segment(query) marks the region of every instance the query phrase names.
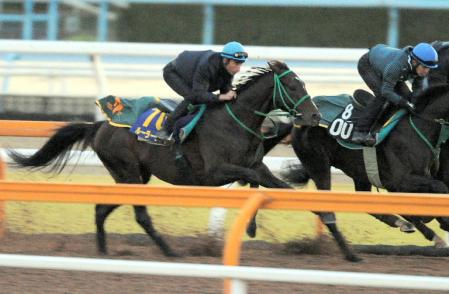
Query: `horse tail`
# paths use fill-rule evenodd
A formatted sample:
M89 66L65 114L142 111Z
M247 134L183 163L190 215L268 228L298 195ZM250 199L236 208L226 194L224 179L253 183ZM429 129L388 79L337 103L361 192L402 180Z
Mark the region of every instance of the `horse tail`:
M70 158L70 152L75 146L79 148L80 151L84 151L92 143L99 128L105 122L101 121L102 122L88 123L72 123L57 129L55 134L50 137L49 139L37 152L30 156L24 155L8 149L8 155L14 162L17 167L34 169L39 170L49 167L49 172L60 173L67 164Z
M310 177L303 165L299 163L295 163L288 166L281 172L281 176L283 180L290 184L295 185L303 186L307 184L310 179Z

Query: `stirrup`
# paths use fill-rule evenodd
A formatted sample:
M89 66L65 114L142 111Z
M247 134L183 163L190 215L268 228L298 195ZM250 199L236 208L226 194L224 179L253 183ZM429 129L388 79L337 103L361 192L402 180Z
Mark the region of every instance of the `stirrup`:
M368 147L373 147L374 145L375 147L376 141L377 143L376 136L370 133L369 132L365 138L364 143L364 145Z
M161 145L165 145L165 146L173 144L175 141L173 137L173 133L169 133L171 134L167 136L157 136L156 141L160 141L161 143Z
M149 140L142 138L138 137L137 140L140 141L151 144L152 145L164 146L168 146L172 145L175 141L174 139L170 137L166 139L153 136L150 142Z
M354 131L350 139L349 140L351 143L364 145L366 139L369 134L370 133L358 131Z

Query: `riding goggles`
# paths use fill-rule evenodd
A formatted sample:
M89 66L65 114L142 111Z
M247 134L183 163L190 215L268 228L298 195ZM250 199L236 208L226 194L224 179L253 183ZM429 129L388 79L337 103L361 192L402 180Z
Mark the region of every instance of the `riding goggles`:
M247 57L248 59L248 53L246 52L237 52L231 55L233 56L233 57L241 59L242 58L246 59Z

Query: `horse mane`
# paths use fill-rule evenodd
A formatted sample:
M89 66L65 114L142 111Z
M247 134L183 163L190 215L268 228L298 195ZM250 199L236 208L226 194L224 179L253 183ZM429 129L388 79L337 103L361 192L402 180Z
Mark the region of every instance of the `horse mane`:
M253 67L247 71L238 79L234 85L236 88L237 93L239 93L243 91L255 83L262 77L266 75L267 73L272 72L272 69L268 67Z
M420 110L421 110L429 104L435 98L448 93L449 91L449 85L447 84L441 84L430 87L422 92L415 98L416 104L416 108Z

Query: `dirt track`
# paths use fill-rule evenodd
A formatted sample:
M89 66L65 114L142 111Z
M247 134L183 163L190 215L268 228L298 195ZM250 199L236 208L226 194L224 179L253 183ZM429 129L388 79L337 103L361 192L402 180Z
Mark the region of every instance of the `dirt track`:
M166 293L222 293L222 280L165 277L98 273L0 268L0 293ZM412 257L386 257L363 254L364 261L355 264L344 261L332 242L327 240L316 244L306 243L303 250L307 250L312 254L287 254L283 245L274 245L259 241L245 243L242 253L241 265L291 268L403 274L449 276L448 258ZM155 245L144 234L126 235L117 235L111 234L109 240L110 258L157 261L215 264L221 264L221 256L204 256L205 252L220 254L220 246L203 237L196 238L192 237L176 238L168 237L169 243L184 257L170 259L163 256ZM8 253L61 256L100 257L96 253L94 235L32 235L8 234L0 244L0 253ZM248 287L250 293L361 293L423 293L423 291L393 290L357 287L327 286L281 283L269 283L251 282Z
M167 293L222 293L222 280L112 274L43 270L35 270L0 268L0 293ZM385 257L373 255L362 255L364 261L355 264L344 261L333 243L324 243L318 253L296 255L284 253L282 246L259 242L247 242L242 251L241 265L305 269L369 272L439 276L449 276L448 258L418 257ZM169 259L164 257L152 242L144 235L112 235L108 238L111 255L107 258L193 263L222 264L221 257L205 256L205 251L214 251L220 255L221 251L202 238L187 237L183 238L168 237L168 242L184 257ZM96 253L94 235L35 235L8 234L0 243L0 253L8 253L61 256L100 257ZM393 290L355 287L306 285L300 284L250 282L248 288L250 293L361 293L423 293L423 291ZM44 139L15 138L15 141L5 137L1 140L3 147L35 148L41 146ZM283 149L275 155L288 156ZM100 167L99 173L106 172Z

